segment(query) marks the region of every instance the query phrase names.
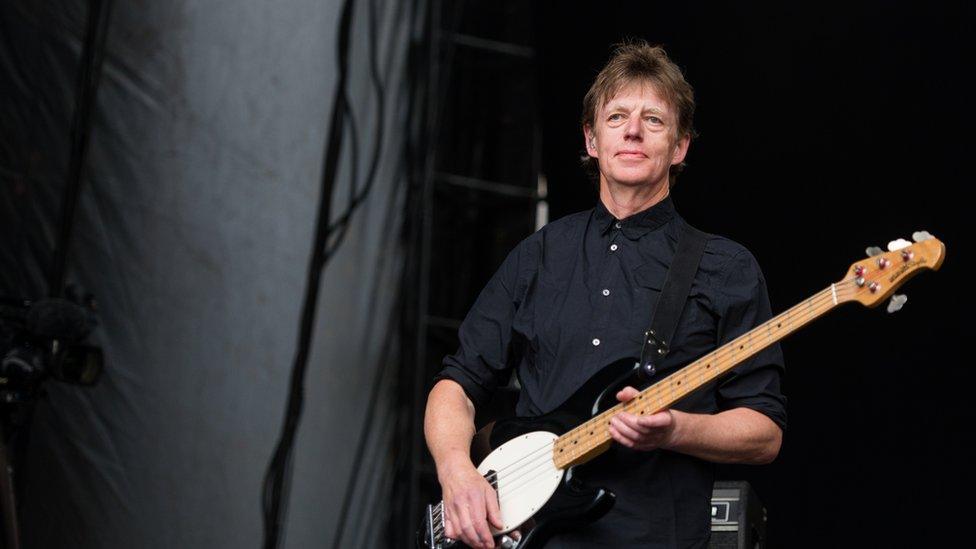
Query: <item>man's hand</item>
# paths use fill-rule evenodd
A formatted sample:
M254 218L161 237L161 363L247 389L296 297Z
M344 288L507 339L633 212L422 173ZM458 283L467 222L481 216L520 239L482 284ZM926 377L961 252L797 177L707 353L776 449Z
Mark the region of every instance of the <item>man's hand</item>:
M625 412L618 413L611 420L609 430L611 435L615 441L626 447L638 450L648 451L666 447L671 443L675 428L674 416L669 409L655 414L639 416ZM621 402L627 402L636 397L639 392L634 388L628 386L617 393L616 397Z
M442 490L444 504L445 536L454 539L459 539L474 549L494 549L495 543L489 529L489 521L496 530L503 527L496 491L477 470L468 458L464 455L438 468L438 475Z

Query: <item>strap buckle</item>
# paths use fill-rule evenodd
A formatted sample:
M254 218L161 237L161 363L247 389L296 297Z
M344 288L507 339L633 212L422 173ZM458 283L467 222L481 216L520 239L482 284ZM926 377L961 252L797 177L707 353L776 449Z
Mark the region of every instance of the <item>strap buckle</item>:
M670 350L668 344L660 338L658 336L652 328L645 332L642 346L639 365L642 372L645 376L650 377L656 373L656 362L664 358Z

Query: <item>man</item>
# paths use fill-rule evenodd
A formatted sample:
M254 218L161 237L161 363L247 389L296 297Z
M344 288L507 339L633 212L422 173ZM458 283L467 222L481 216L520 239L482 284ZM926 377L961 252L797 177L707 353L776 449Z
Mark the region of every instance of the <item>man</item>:
M639 356L642 338L676 249L682 224L668 191L675 175L681 169L692 137L693 91L661 48L641 42L620 45L584 99L583 129L587 158L599 173L599 201L594 209L557 220L519 243L481 293L459 330L460 349L447 358L428 399L425 422L426 438L437 467L447 517L446 534L476 548L494 546L488 526L500 527L496 495L469 458L475 406L483 405L514 368L521 383L517 414L540 415L556 408L599 369L621 358ZM622 413L615 416L609 429L616 444L586 472L589 484L606 487L617 495L615 507L600 521L556 535L546 547L705 547L710 531L709 499L713 480L713 462L768 464L778 453L786 420L785 399L779 390L783 357L777 344L761 352L712 385L686 398L676 408L645 417ZM710 234L671 346L672 350L657 369L661 377L772 317L764 280L754 257L741 244ZM621 402L633 398L638 391L630 386L616 395Z

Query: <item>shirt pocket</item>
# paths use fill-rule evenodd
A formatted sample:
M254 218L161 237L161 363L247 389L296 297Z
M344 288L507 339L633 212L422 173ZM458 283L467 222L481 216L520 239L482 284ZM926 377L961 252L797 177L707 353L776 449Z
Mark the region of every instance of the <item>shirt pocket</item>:
M632 289L631 310L631 320L628 327L629 337L639 344L642 340L643 334L650 326L652 315L657 303L667 275L667 266L654 262L648 262L633 268L630 272L632 280L630 285Z

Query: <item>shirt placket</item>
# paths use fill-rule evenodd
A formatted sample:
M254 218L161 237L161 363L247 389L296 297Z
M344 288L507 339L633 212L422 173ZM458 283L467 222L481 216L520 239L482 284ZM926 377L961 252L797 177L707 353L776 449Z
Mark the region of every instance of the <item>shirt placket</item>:
M590 342L593 356L600 356L604 354L611 324L611 318L612 304L617 292L616 274L620 269L620 255L624 244L620 229L621 225L620 221L614 221L609 231L609 240L602 253L600 274L598 284L589 290L596 294L589 297L594 304L592 338Z

